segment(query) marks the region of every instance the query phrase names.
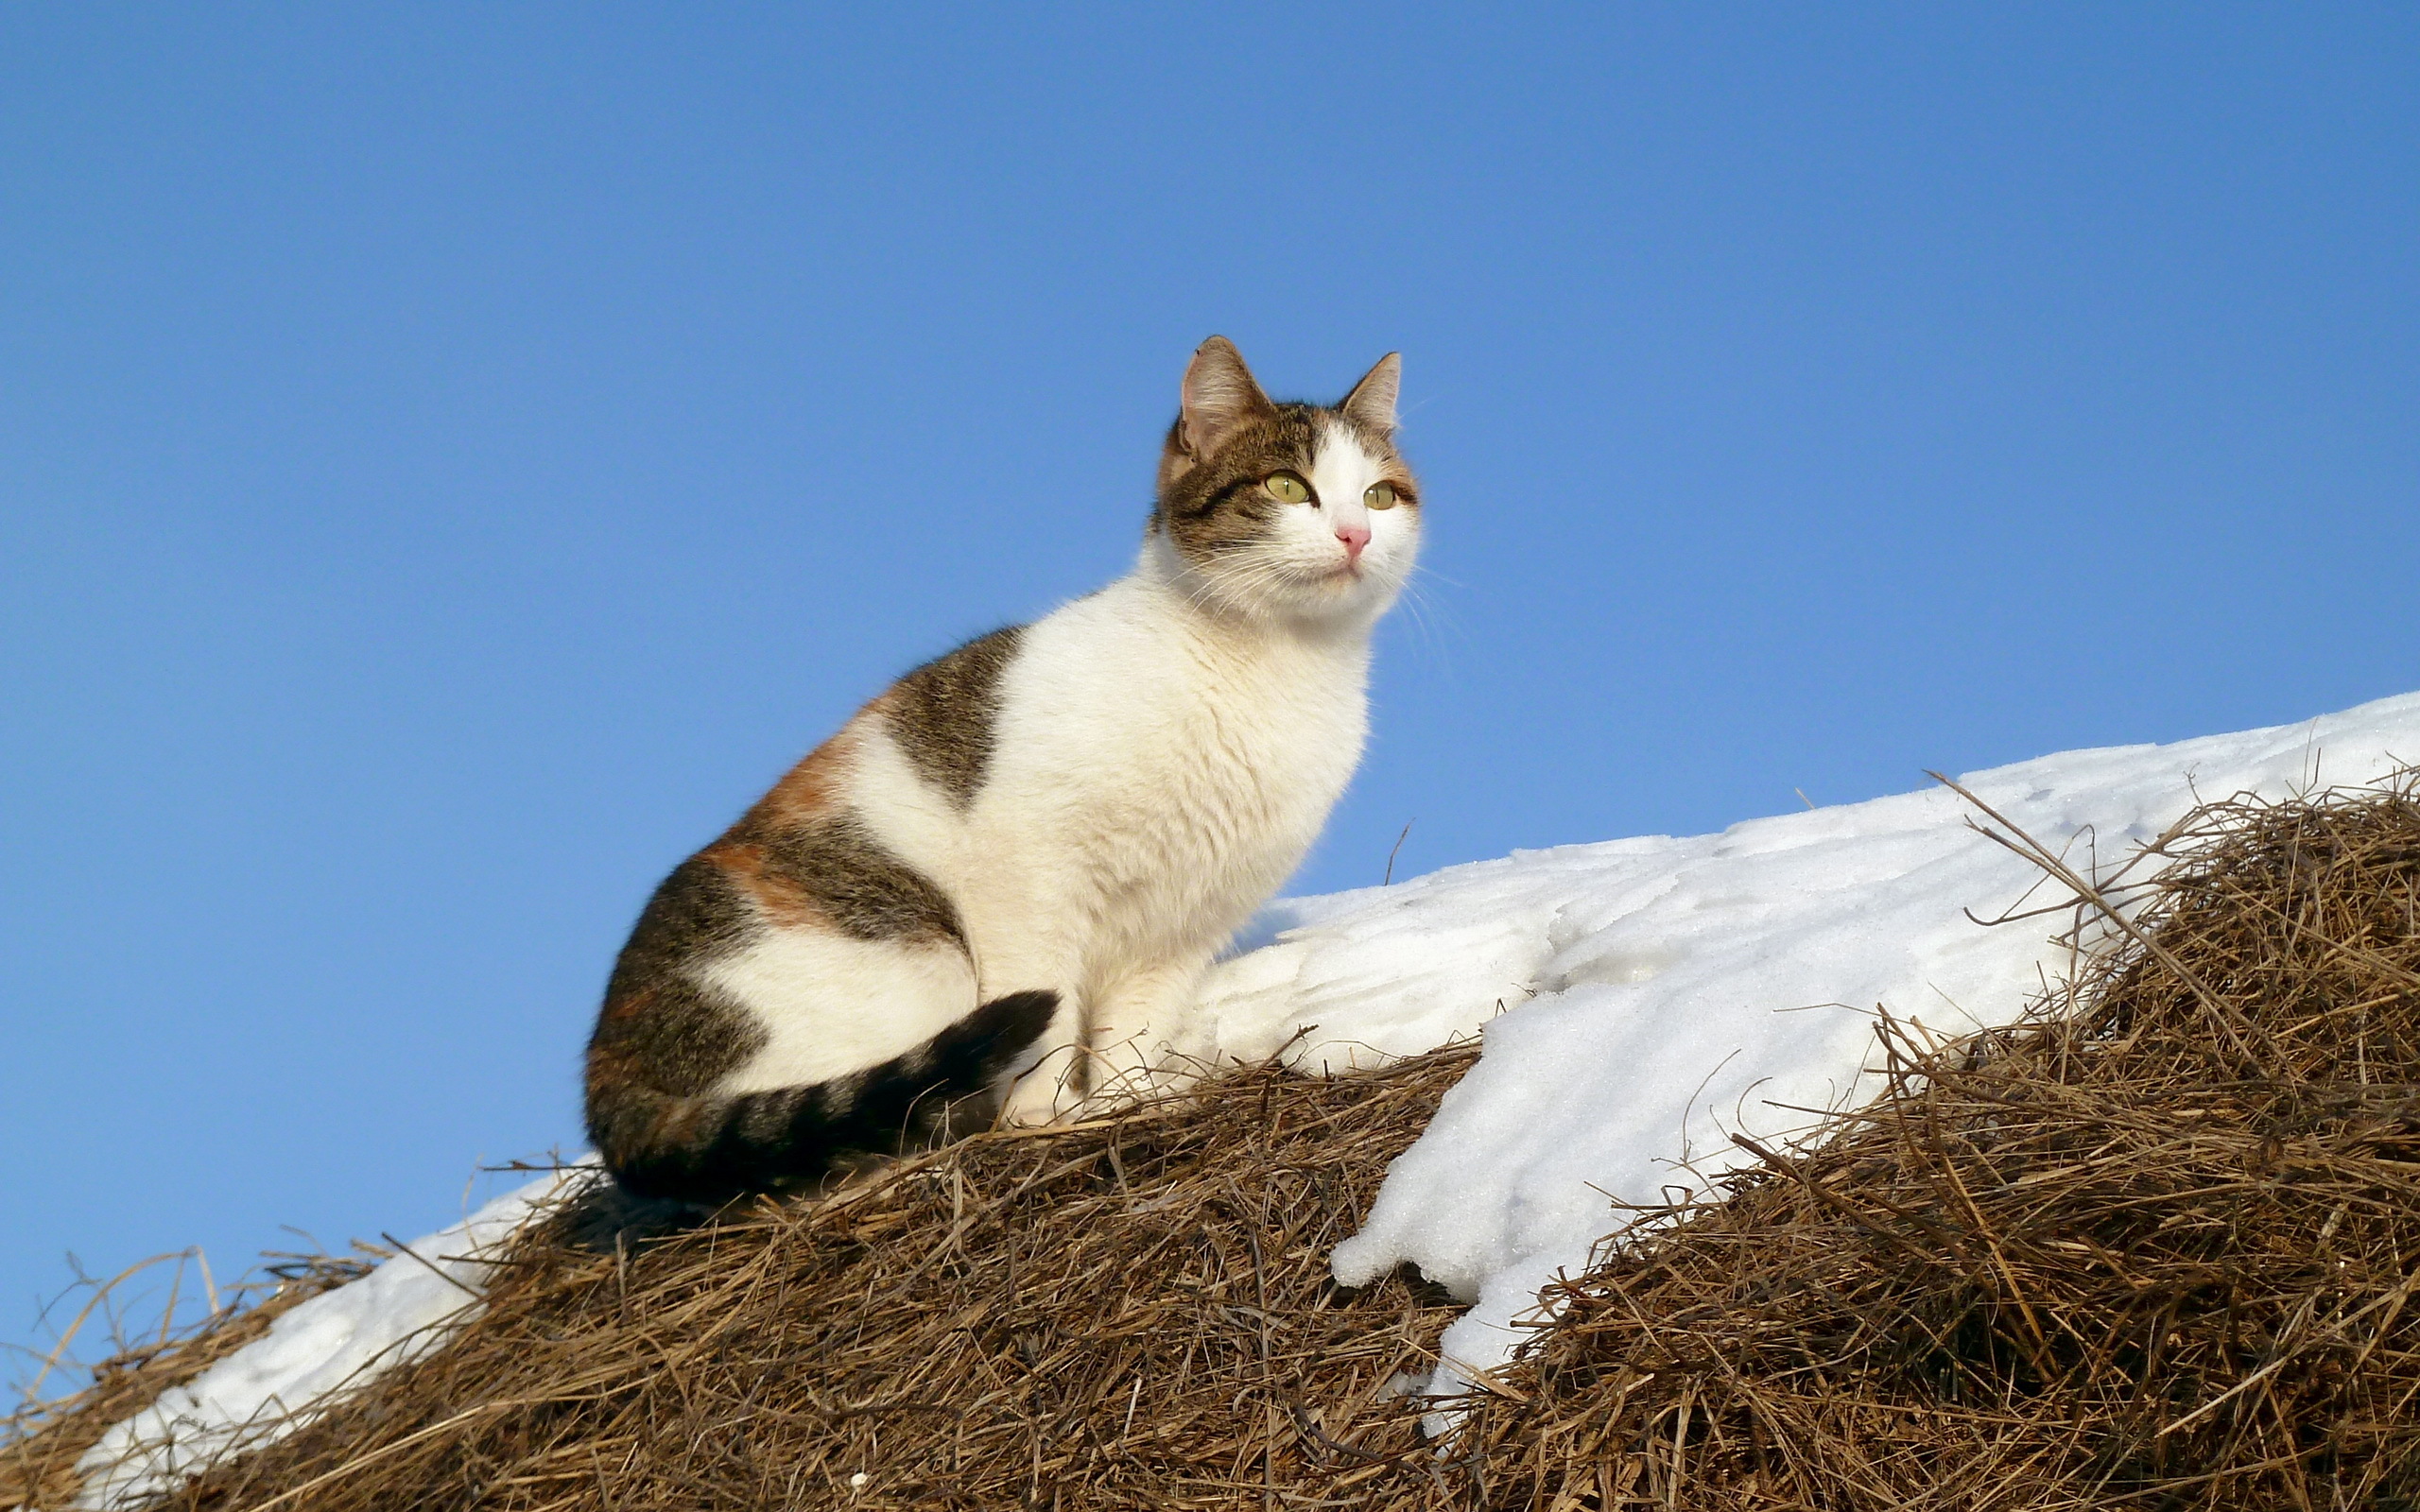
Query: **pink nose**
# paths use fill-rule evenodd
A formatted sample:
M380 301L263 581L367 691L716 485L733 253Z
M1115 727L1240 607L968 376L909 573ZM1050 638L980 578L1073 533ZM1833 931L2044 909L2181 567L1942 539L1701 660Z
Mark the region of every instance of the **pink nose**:
M1355 525L1339 525L1335 531L1336 538L1345 546L1349 562L1357 560L1371 540L1371 532L1366 526Z

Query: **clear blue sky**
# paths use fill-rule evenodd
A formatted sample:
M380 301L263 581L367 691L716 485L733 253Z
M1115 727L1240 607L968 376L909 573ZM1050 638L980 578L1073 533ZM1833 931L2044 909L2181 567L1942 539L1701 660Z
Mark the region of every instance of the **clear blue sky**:
M2057 749L2278 723L2420 686L2420 22L2387 6L1406 7L984 8L16 6L0 9L0 1341L29 1342L71 1249L97 1270L199 1242L224 1275L296 1224L331 1244L447 1222L475 1164L577 1141L575 1059L613 953L652 883L890 675L959 640L1098 585L1129 561L1184 358L1210 332L1233 335L1274 391L1332 398L1385 350L1406 352L1407 448L1427 481L1430 579L1383 634L1372 750L1298 889L1372 885L1407 819L1402 872L1530 847L1721 824Z

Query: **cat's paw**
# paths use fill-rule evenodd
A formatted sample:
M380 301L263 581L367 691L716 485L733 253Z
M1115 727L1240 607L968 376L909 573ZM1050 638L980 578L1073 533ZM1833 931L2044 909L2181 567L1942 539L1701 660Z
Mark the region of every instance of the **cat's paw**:
M1046 1071L1028 1074L1015 1084L1003 1103L998 1120L1000 1126L1012 1128L1038 1127L1058 1121L1063 1110L1060 1105L1064 1093L1061 1076Z

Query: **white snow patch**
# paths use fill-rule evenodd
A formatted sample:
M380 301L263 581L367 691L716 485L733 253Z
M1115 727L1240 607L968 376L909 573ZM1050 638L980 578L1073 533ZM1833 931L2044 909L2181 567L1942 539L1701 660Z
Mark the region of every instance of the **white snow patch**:
M2064 919L1978 926L2018 902L2041 872L1969 828L1964 801L1940 788L1744 823L1718 834L1566 847L1449 868L1398 885L1275 904L1273 942L1217 968L1207 992L1222 1053L1252 1060L1279 1051L1308 1071L1416 1053L1483 1030L1483 1054L1413 1147L1392 1164L1366 1223L1332 1258L1340 1283L1366 1285L1406 1262L1477 1305L1444 1334L1441 1395L1504 1360L1546 1282L1584 1267L1592 1245L1618 1224L1614 1203L1652 1204L1670 1187L1692 1193L1750 1159L1728 1142L1732 1130L1772 1140L1873 1094L1874 1006L1946 1033L2008 1022L2068 958L2048 940ZM2204 799L2370 782L2420 753L2420 694L2300 724L2176 743L2067 752L1974 774L1962 785L2073 864L2117 864Z
M490 1267L480 1260L578 1173L567 1170L549 1174L487 1204L466 1220L420 1240L361 1278L297 1305L275 1320L264 1336L220 1361L182 1386L171 1387L136 1416L115 1425L78 1462L83 1483L74 1506L79 1510L139 1507L230 1451L257 1448L294 1429L330 1394L423 1354L479 1309L476 1294Z

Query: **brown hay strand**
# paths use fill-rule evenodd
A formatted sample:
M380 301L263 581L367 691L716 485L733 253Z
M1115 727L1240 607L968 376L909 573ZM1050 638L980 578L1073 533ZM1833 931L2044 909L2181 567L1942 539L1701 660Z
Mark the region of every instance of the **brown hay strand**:
M1603 1244L1590 1273L1549 1291L1561 1316L1533 1336L1507 1383L1519 1396L1484 1401L1471 1424L1500 1505L1565 1508L2386 1508L2420 1503L2420 808L2409 777L2389 788L2282 805L2239 801L2205 809L2166 847L2177 856L2143 919L2160 952L2128 941L2022 1025L1929 1052L1886 1025L1891 1091L1811 1150L1768 1152L1718 1203L1650 1214ZM2258 1027L2256 1043L2234 1034L2216 1009Z

